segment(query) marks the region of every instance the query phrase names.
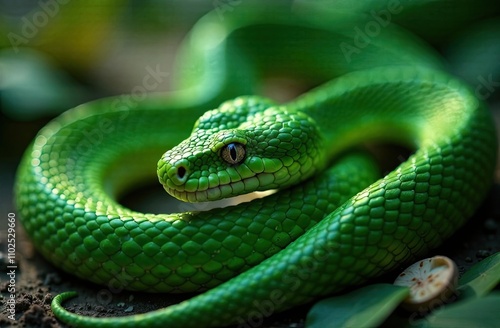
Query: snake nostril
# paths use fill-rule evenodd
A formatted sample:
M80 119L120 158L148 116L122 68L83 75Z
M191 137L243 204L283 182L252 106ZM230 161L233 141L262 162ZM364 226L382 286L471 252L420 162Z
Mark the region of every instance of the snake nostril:
M177 177L182 180L185 176L187 172L186 168L183 166L179 166L177 170Z

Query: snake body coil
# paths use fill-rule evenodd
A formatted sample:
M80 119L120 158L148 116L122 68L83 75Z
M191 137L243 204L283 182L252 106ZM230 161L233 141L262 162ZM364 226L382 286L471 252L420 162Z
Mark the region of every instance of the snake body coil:
M489 187L496 160L496 136L490 113L466 85L448 74L432 51L394 23L380 29L367 46L346 54L346 45L356 46L357 27L367 25L367 15L306 6L300 11L281 5L267 5L264 12L257 6L243 6L220 21L215 12L205 16L196 26L181 51L179 90L166 95L153 95L128 107L118 97L85 104L65 113L42 129L24 156L17 175L16 198L22 222L38 250L55 265L82 278L105 285L117 280L125 289L158 292L176 292L210 290L179 304L149 313L123 318L87 318L65 311L60 304L74 293L56 295L52 306L57 318L76 326L183 327L218 326L245 322L247 313L256 309L256 303L269 305L273 313L365 281L419 256L440 244L468 219L483 199ZM282 188L279 193L247 203L211 211L170 214L143 214L125 208L116 201L119 194L137 182L152 175L148 169L157 165L160 182L174 197L192 201L212 200L258 190ZM257 82L269 71L291 71L318 84L333 79L285 104L277 104L265 98L237 96L254 93ZM416 150L407 161L376 182L377 170L364 155L346 153L350 147L370 140L392 141ZM424 7L427 2L403 2L402 9L410 11L418 3ZM238 97L213 111L198 117L228 99ZM366 12L383 9L384 3ZM191 138L188 133L197 119ZM333 160L336 165L326 169Z

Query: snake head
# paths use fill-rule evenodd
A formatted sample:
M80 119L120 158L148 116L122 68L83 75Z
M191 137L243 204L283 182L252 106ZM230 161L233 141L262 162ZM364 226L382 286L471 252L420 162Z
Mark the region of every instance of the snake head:
M199 119L190 137L164 154L158 162L158 175L160 183L169 194L182 201L195 202L211 201L240 195L256 191L284 188L307 178L323 166L322 141L314 121L302 112L288 110L283 107L271 106L267 100L256 102L254 97L244 97L222 105L219 109L208 112Z

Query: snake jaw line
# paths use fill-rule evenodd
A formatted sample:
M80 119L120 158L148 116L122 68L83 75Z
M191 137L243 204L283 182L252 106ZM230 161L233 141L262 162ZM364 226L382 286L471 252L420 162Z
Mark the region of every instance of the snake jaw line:
M176 189L177 188L171 188L166 185L162 185L167 193L180 200L185 202L196 203L217 201L226 198L231 198L241 196L255 192L265 192L270 191L273 189L258 190L258 186L262 180L263 181L270 185L269 179L265 179L264 177L273 175L265 175L257 174L257 175L237 181L232 183L219 185L219 186L202 190L189 191ZM253 190L249 192L245 192L245 190Z

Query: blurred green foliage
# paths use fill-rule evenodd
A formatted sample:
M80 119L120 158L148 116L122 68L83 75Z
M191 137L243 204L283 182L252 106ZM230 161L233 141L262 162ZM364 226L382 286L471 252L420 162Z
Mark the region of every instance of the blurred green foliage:
M96 98L112 94L129 92L124 83L113 86L114 79L118 81L127 75L125 71L113 78L112 74L107 75L106 82L99 81L113 62L120 62L121 68L112 67L109 72L132 70L144 60L140 46L150 47L156 43L160 47L169 40L164 37L175 34L184 35L187 31L201 15L213 8L212 3L199 1L163 1L113 0L109 1L85 0L25 0L21 1L0 1L0 108L4 115L16 120L30 120L40 117L51 117L80 103ZM121 51L125 60L119 59ZM134 51L137 55L129 55Z

